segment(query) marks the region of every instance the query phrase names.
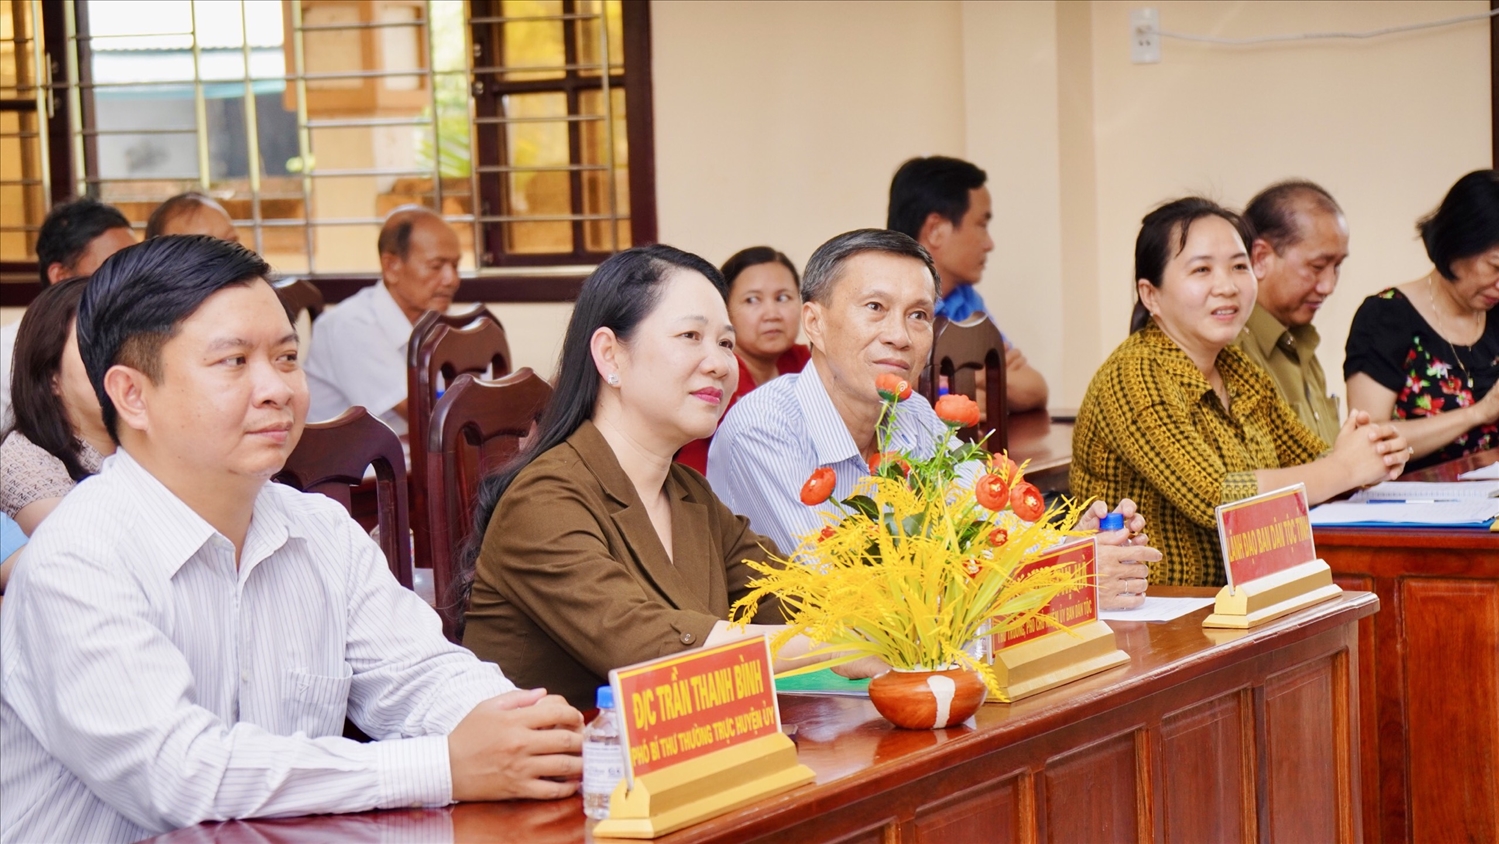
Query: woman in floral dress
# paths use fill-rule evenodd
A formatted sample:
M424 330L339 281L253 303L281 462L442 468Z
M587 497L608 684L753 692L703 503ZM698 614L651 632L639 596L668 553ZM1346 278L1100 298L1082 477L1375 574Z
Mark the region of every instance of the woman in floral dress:
M1414 451L1410 469L1442 462L1499 445L1499 339L1499 321L1488 317L1499 300L1499 172L1484 169L1464 176L1451 189L1436 212L1420 221L1418 228L1434 268L1420 279L1383 291L1365 300L1356 314L1347 341L1344 369L1350 407L1367 411L1374 419L1390 418Z

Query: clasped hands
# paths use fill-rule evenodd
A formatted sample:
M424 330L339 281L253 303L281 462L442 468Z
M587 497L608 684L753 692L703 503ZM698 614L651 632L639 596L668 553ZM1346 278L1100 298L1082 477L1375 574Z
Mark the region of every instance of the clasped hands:
M517 690L482 701L448 734L448 743L453 799L457 801L496 800L519 798L544 800L568 797L577 791L582 776L582 714L558 695L547 695L544 689Z
M1398 478L1413 452L1405 439L1394 426L1387 423L1374 423L1368 413L1362 410L1352 409L1340 430L1329 456L1342 462L1355 485L1361 486Z

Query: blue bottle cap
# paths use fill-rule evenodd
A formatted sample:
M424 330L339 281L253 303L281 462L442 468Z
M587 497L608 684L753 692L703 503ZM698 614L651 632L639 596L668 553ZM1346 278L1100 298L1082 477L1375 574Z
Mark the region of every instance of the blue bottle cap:
M1102 532L1116 531L1121 530L1125 527L1124 518L1121 513L1109 513L1100 520L1099 529Z
M615 705L612 687L608 685L598 687L596 694L596 707L600 709L613 709Z

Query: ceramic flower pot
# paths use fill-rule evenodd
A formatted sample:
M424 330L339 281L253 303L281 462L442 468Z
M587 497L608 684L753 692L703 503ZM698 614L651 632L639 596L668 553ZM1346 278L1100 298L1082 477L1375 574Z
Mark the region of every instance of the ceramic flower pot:
M930 671L910 671L895 669L871 680L869 688L871 701L882 716L897 726L908 729L941 729L963 722L974 714L987 697L987 689L977 673L968 669L953 669Z

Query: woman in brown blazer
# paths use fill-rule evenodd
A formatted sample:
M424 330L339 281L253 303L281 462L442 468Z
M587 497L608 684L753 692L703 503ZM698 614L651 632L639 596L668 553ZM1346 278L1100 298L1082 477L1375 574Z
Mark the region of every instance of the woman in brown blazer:
M482 538L466 572L471 592L463 643L522 687L544 687L579 708L589 708L611 669L735 637L727 622L730 605L749 591L747 584L754 574L744 559L764 560L777 549L721 503L700 474L672 460L683 444L711 434L737 381L732 328L725 305L727 286L718 270L701 258L666 246L630 249L609 258L585 281L567 329L554 396L528 449L482 485L473 536ZM777 654L778 669L797 663L812 644L798 639ZM783 620L774 601L760 605L749 633ZM881 666L864 661L840 668L840 673L865 676Z

